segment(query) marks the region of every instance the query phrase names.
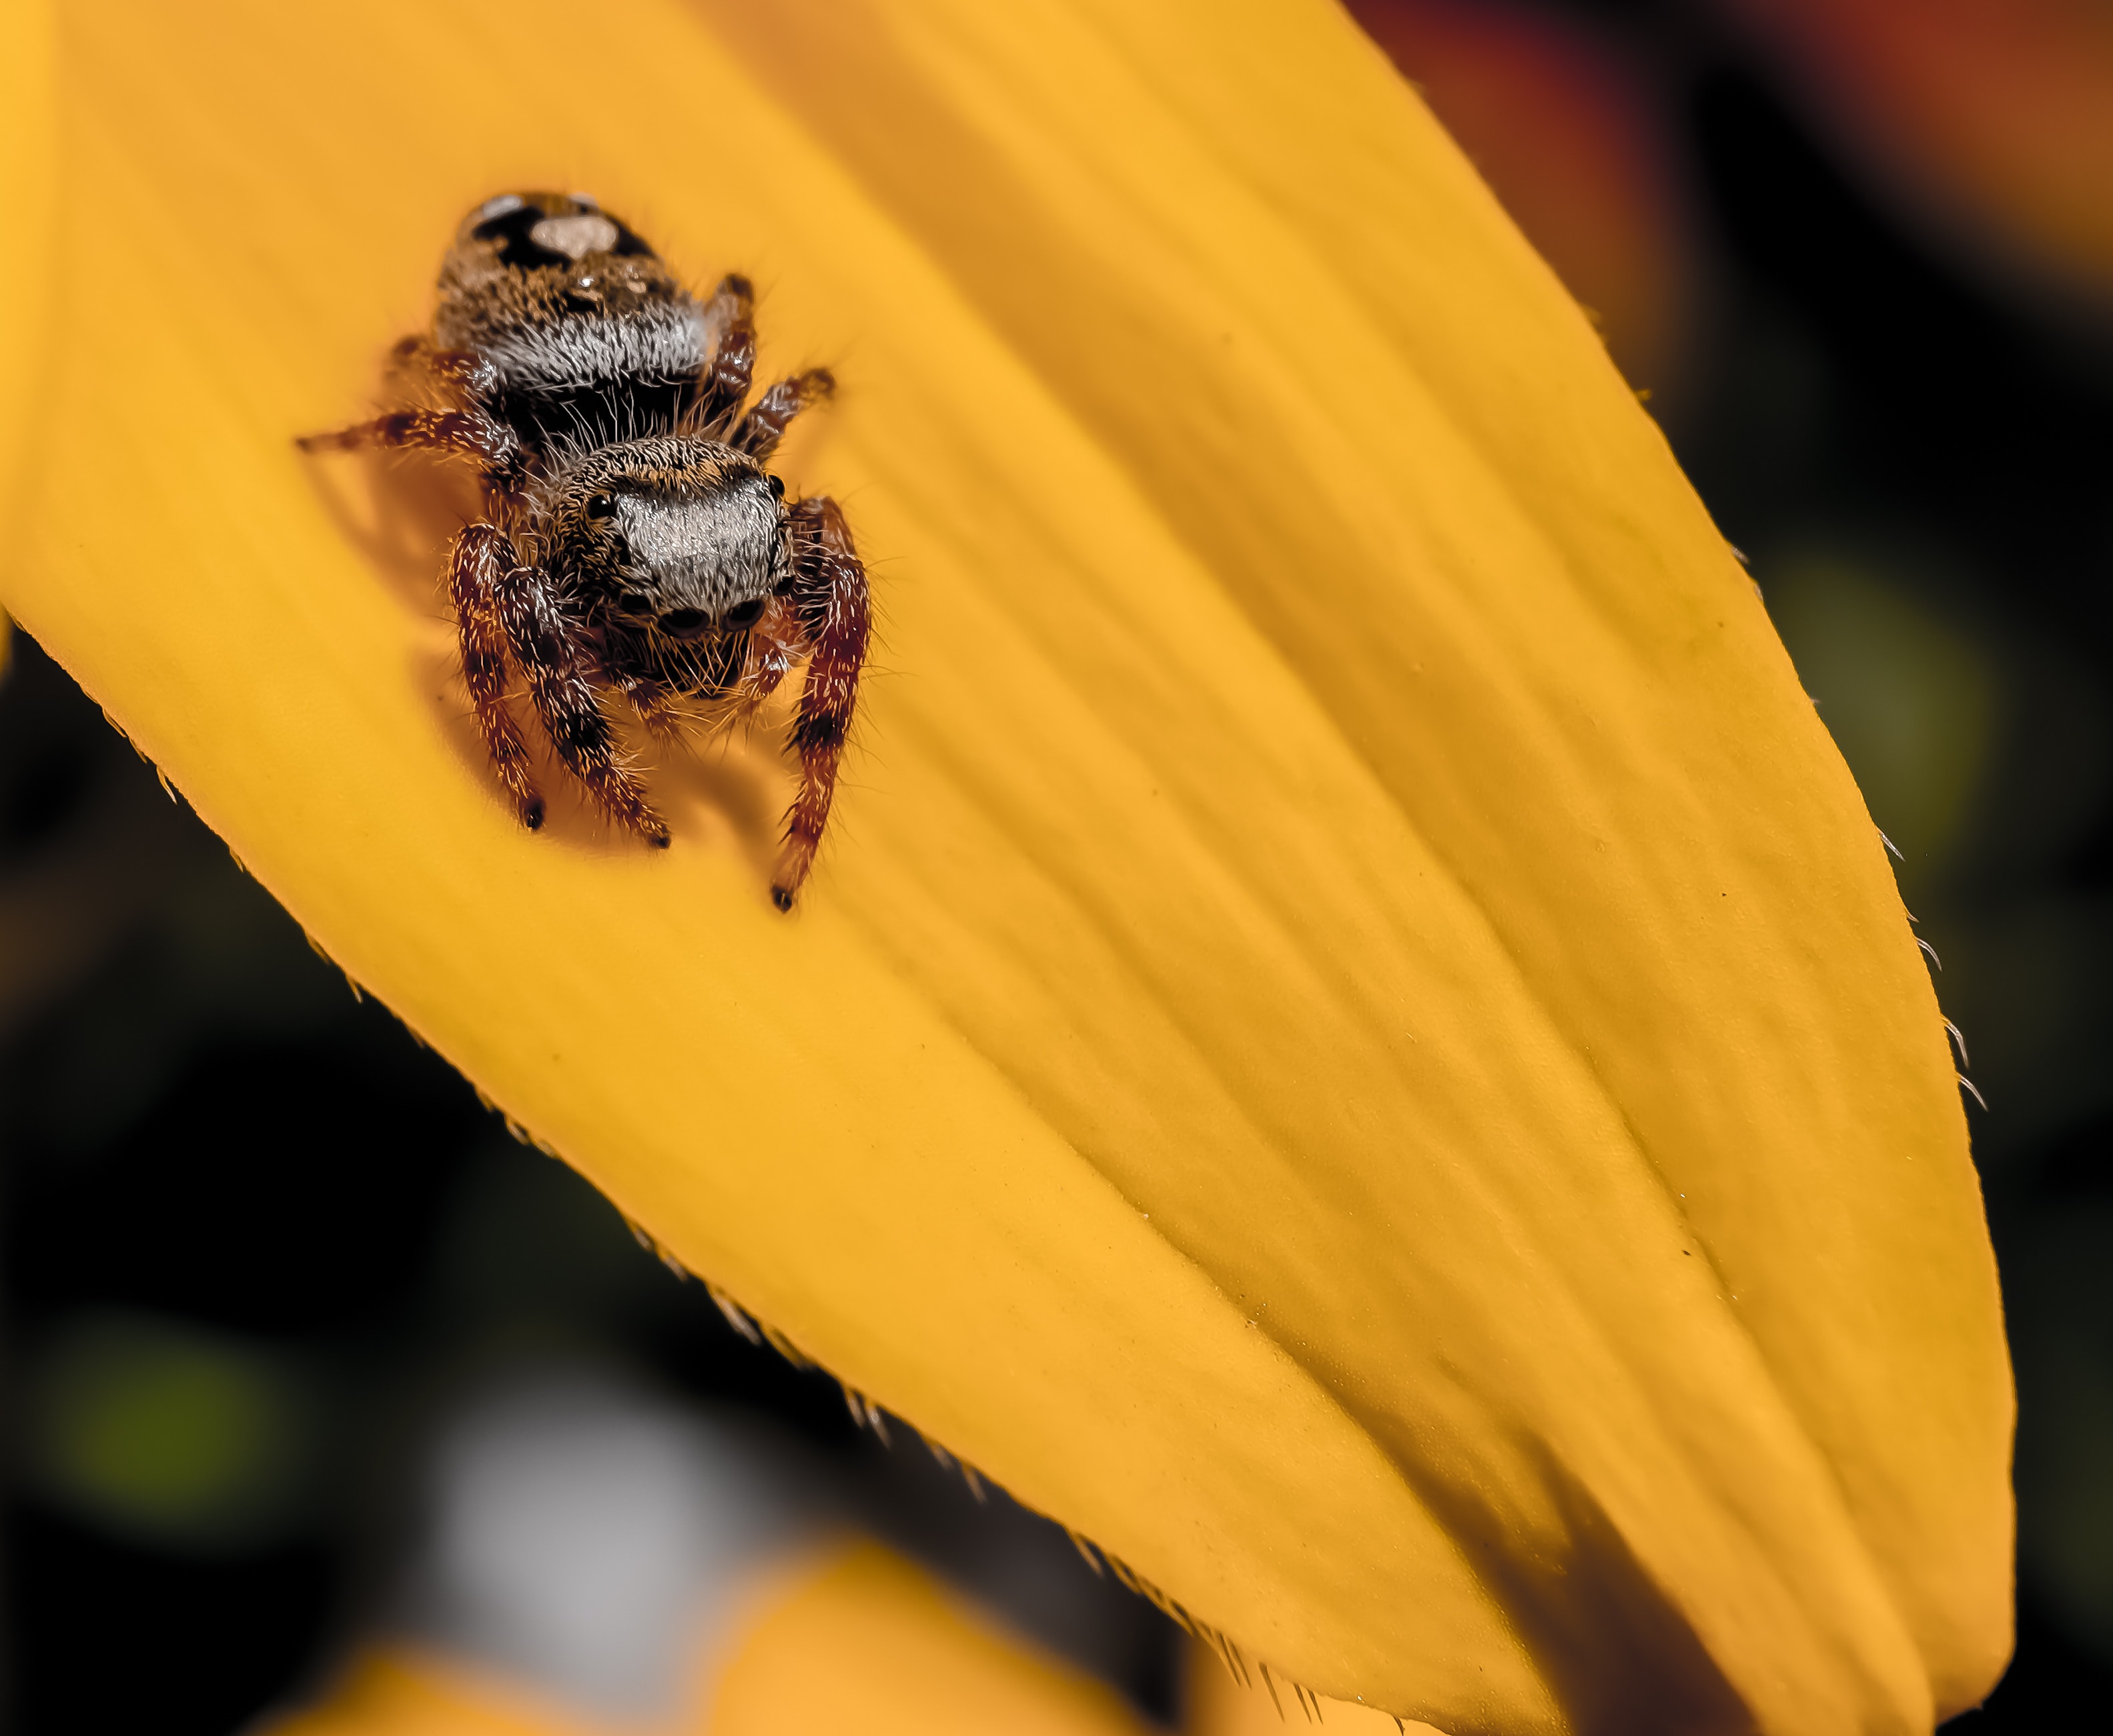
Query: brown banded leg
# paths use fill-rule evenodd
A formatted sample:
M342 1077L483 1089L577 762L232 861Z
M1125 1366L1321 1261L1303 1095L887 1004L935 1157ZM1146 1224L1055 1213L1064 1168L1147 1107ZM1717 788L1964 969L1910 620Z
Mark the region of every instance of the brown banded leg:
M751 386L755 351L752 285L743 276L730 274L722 281L704 313L707 328L718 333L714 351L700 381L698 398L690 417L691 426L707 438L721 438L736 418Z
M741 420L727 442L760 461L768 459L776 449L788 423L802 411L833 394L835 384L833 375L826 369L813 369L773 384Z
M586 674L579 629L562 613L543 573L534 567L518 564L500 578L496 587L499 617L512 654L527 677L531 699L558 757L610 817L660 848L669 843L668 828L647 802L643 784L618 756L615 738Z
M303 451L348 450L370 446L430 450L477 459L492 479L503 480L518 475L523 459L518 439L506 425L478 411L412 409L395 412L341 430L299 437L295 443Z
M618 688L646 728L655 739L665 742L680 739L684 720L669 689L659 683L632 674L617 677Z
M390 352L387 377L395 382L411 375L445 386L466 395L489 391L496 383L496 370L490 361L473 351L439 349L425 334L413 334L399 340Z
M819 496L800 502L791 512L796 580L790 594L810 660L792 740L801 760L801 784L787 819L787 832L772 889L772 899L780 911L790 909L811 867L828 822L841 753L851 725L870 633L870 599L867 580L840 510L832 500Z
M502 576L519 564L511 540L495 525L480 523L466 527L456 537L450 556L450 590L456 614L463 674L487 755L522 823L531 829L541 827L545 805L533 779L529 753L518 726L506 704L508 674L507 642L499 611L497 588Z

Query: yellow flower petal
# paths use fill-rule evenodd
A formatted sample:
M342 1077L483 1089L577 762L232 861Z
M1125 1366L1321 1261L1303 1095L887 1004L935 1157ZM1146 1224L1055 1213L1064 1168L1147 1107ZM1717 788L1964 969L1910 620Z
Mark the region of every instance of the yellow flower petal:
M1869 820L1745 580L1575 309L1372 48L1321 0L745 5L643 0L582 16L550 0L338 11L84 0L64 20L63 314L25 566L4 598L349 971L681 1257L860 1388L1111 1551L1277 1672L1459 1732L1756 1725L1768 1731L1914 1730L1984 1693L2008 1648L2009 1387L1992 1265L1937 1012ZM793 480L845 500L882 595L883 641L831 848L799 916L775 916L762 890L785 774L768 746L659 771L677 847L652 857L559 818L551 837L514 829L468 740L432 572L448 517L391 473L299 463L289 437L356 413L383 345L422 321L435 256L461 208L508 185L589 185L699 278L738 267L763 283L765 368L828 360L847 391L791 450Z
M835 1736L851 1730L873 1736L1143 1736L1144 1727L1109 1690L1006 1635L912 1565L875 1544L845 1545L767 1570L737 1592L737 1615L701 1649L691 1701L671 1716L646 1722L596 1715L475 1665L402 1647L381 1646L362 1653L322 1700L267 1727L268 1736Z
M0 512L13 507L25 482L31 407L38 400L42 361L48 352L48 318L52 285L54 200L57 171L53 18L47 0L11 0L0 11L0 185L8 189L7 266L0 274ZM0 667L4 667L7 628L0 624Z
M1287 1724L1317 1722L1338 1736L1443 1736L1431 1726L1419 1722L1403 1725L1370 1706L1320 1697L1308 1700L1304 1690L1287 1683L1250 1676L1244 1682L1233 1676L1221 1658L1200 1645L1194 1648L1185 1685L1186 1736L1282 1736Z
M1431 105L1534 244L1591 316L1627 378L1660 401L1678 395L1692 366L1696 290L1694 244L1676 170L1677 148L1645 82L1613 38L1555 8L1476 0L1349 0L1349 10Z
M377 1647L358 1656L321 1702L263 1727L270 1736L667 1736L658 1726L642 1732L620 1721L593 1717L482 1671L406 1648Z
M715 1736L1144 1736L1145 1727L1108 1688L1026 1648L900 1556L871 1543L846 1547L759 1600L760 1607L727 1638L728 1656L715 1674L696 1728Z

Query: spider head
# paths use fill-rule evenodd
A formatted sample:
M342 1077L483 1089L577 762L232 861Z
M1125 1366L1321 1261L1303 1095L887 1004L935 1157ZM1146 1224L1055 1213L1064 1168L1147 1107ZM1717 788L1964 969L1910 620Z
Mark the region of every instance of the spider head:
M591 474L573 483L562 511L572 525L574 564L607 598L615 617L680 641L713 637L751 628L789 572L782 483L741 453L703 441L675 440L638 443L643 452L609 448Z

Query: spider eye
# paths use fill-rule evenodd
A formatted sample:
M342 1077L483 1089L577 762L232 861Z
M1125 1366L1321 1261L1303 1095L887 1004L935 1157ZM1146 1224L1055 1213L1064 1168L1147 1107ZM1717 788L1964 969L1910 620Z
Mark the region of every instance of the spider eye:
M774 474L767 475L767 482L774 498L782 501L785 493L785 486L782 479Z
M637 592L627 592L620 595L617 601L618 609L626 614L637 616L649 616L654 612L650 599L644 594Z
M615 496L608 491L599 491L588 497L584 504L585 514L591 521L605 521L614 516L616 509Z
M728 610L723 619L724 624L737 630L745 630L755 625L763 612L764 603L763 599L751 599Z

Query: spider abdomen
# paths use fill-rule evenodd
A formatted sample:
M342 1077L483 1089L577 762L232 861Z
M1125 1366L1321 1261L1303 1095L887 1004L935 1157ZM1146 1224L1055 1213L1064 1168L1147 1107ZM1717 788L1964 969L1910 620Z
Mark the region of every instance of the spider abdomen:
M675 432L696 400L713 344L705 308L637 235L596 208L545 215L539 203L507 194L470 215L442 269L434 336L441 349L478 354L489 370L478 393L483 407L540 453L590 451L614 442Z

